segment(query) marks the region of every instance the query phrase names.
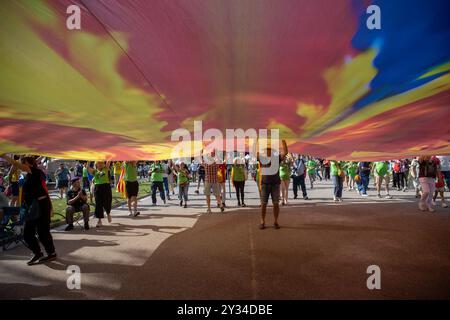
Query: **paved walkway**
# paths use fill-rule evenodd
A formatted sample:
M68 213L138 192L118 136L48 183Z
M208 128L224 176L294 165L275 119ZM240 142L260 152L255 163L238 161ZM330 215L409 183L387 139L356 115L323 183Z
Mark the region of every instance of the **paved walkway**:
M375 298L450 298L450 245L448 236L450 231L450 209L438 208L434 214L418 212L412 192L391 192L395 199L389 200L376 198L373 189L369 198L361 198L354 192L344 192L344 203L335 204L331 201L332 187L329 182L318 183L308 194L312 201L292 200L288 207L281 207L281 230L259 230L258 196L255 184L249 181L246 193L248 208L236 208L234 193L225 214L220 214L218 209L211 215L205 215L204 196L194 194L191 187L189 209L179 208L177 199L153 208L148 197L139 202L141 216L134 218L127 217L127 209L122 207L113 211L113 222L99 229L93 228L87 232L79 228L67 233L60 228L53 233L59 257L56 262L30 267L25 263L30 256L29 251L22 246L0 253L0 298L41 299L116 299L120 298L191 299L303 299L344 298L370 299ZM381 267L382 290L372 291L366 288L367 267L373 263ZM81 290L69 290L65 284L68 276L66 272L68 265L78 265L81 270ZM269 208L268 223L273 220Z

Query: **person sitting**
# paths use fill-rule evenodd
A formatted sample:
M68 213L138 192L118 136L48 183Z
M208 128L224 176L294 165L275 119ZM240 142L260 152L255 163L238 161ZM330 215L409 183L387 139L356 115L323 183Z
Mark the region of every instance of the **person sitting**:
M74 228L73 223L73 217L75 213L79 212L83 213L84 226L85 230L89 230L89 220L90 208L87 202L87 195L85 191L81 187L79 178L76 177L71 180L71 187L67 193L67 203L68 207L66 209L66 221L68 225L65 229L65 231L69 231Z

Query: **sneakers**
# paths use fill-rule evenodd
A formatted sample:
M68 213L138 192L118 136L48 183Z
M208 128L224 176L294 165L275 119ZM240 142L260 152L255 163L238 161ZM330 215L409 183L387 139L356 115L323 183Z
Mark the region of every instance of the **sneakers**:
M366 197L367 197L369 196L365 193L364 193L362 194L361 195L361 196Z
M407 191L407 187L404 187L403 190L403 192L406 192Z
M447 208L448 206L444 201L442 204L442 208Z
M296 195L294 195L294 199L297 199L299 197Z
M306 197L303 197L304 200L309 200L308 196L304 196Z
M107 214L107 219L108 223L111 223L112 222L112 218L110 214Z
M199 190L195 190L195 193L198 194L199 194Z
M128 215L129 217L133 216L133 213L130 211Z
M280 229L280 227L278 223L274 223L274 229Z
M237 206L240 207L241 207L241 202L240 204L239 200Z
M338 198L339 203L340 202L343 202L343 199L342 198Z
M181 208L183 205L183 201L181 200L179 205L180 205Z
M96 225L97 229L98 228L102 226L102 221L99 219Z
M382 198L381 194L377 194L377 197L381 199Z
M338 202L338 198L337 197L333 197L333 201L336 202Z
M48 255L45 257L41 257L43 258L39 259L39 263L44 263L56 260L57 256L56 253L53 253Z
M212 213L211 209L207 209L207 212L205 213L210 214Z
M27 262L27 265L31 266L32 265L37 264L39 260L43 257L43 253L41 251L40 253L34 254L32 258Z
M242 207L246 207L246 204L244 203L242 203Z
M222 206L220 208L221 212L223 213L225 209L225 207L223 203Z
M392 199L392 196L389 194L388 194L384 197L387 199Z
M266 224L262 223L259 225L259 229L261 230L265 229L265 225Z
M84 224L84 228L85 230L89 230L90 229L89 224L89 223L87 220Z
M428 211L431 212L435 212L435 210L432 206L428 206Z
M74 228L73 224L68 224L66 228L65 227L65 231L70 231L74 229Z
M185 203L183 207L183 208L187 208L187 204Z
M134 217L136 217L140 215L140 213L138 210L136 213L135 211Z

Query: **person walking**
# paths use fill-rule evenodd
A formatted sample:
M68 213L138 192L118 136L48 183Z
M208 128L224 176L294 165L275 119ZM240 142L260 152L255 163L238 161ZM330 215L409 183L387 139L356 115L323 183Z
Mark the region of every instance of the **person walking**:
M45 179L45 175L42 170L38 169L35 157L28 156L22 158L20 162L5 155L0 156L12 165L23 172L27 172L24 182L22 192L23 192L24 206L26 210L25 220L23 232L24 241L33 254L32 258L26 264L31 265L39 263L43 263L55 260L57 256L52 236L50 230L51 217L53 214L53 209ZM48 256L43 256L39 242L43 245ZM37 232L38 238L36 237Z
M445 198L444 194L445 188L445 176L441 170L437 175L435 187L435 192L433 198L433 205L436 205L435 202L438 195L439 194L441 198L441 205L443 208L447 208L448 207L446 203L445 202Z
M331 160L330 163L330 175L334 186L333 195L333 200L336 202L341 202L343 201L342 197L343 187L344 178L345 174L343 168L342 169L343 164L342 162Z
M157 200L156 196L156 192L159 191L160 196L164 203L166 205L166 201L163 182L164 181L163 177L163 173L164 171L160 161L155 161L150 167L149 176L150 174L151 184L151 192L152 202L153 206L156 206Z
M371 162L359 162L358 169L359 171L359 175L361 179L360 183L358 185L358 190L360 195L365 197L368 196L367 193L368 188L370 179L371 166Z
M127 201L129 213L128 216L132 216L136 217L141 213L137 209L138 202L137 198L139 191L139 183L137 177L138 172L137 165L136 161L125 161L122 166L123 166L124 174L125 188L127 196Z
M111 213L112 201L112 195L109 171L110 173L110 162L97 161L95 164L95 168L92 168L88 163L88 170L93 176L94 189L95 207L95 216L98 220L96 227L98 228L102 226L102 220L104 217L104 212L106 212L108 222L111 223L112 221Z
M206 197L207 211L208 214L212 213L211 208L211 189L216 198L217 204L221 211L224 212L224 206L221 198L220 185L219 187L218 177L219 165L216 161L215 156L215 151L212 151L210 156L206 155L204 158L202 155L202 164L204 168L205 172L204 192ZM206 156L206 161L204 160Z
M55 175L55 176L57 180L57 186L56 186L60 191L60 197L62 200L65 196L67 192L69 182L70 178L70 174L68 170L65 166L64 163L60 163L60 168L56 170Z
M389 193L389 188L390 178L388 169L389 165L389 161L378 161L380 162L375 162L373 167L374 175L376 183L377 194L378 198L382 198L381 193L381 187L384 181L385 184L386 198L387 199L392 199L392 195L391 197Z
M311 156L309 159L306 166L307 166L307 171L310 182L311 189L313 189L313 183L314 183L316 179L315 176L316 172L316 168L317 164L316 163Z
M240 206L245 207L246 205L244 199L245 177L246 176L245 171L245 166L242 160L243 159L235 158L233 161L233 163L231 171L231 180L234 187L239 208Z
M413 187L415 191L415 196L416 198L420 198L421 196L420 191L419 172L419 166L418 157L412 159L410 166L409 172L409 176L412 182Z
M422 156L418 158L419 166L419 180L422 190L422 194L418 206L421 211L425 211L427 210L431 212L435 211L432 204L432 199L435 189L435 180L439 173L439 168L437 158L433 158L430 156Z
M294 162L293 167L293 171L292 175L293 179L293 187L294 199L298 199L298 188L300 187L302 191L302 195L304 200L308 200L307 192L305 182L306 170L306 166L303 157L304 156L298 155L296 160Z
M288 154L283 160L280 164L280 168L279 171L281 183L280 181L280 191L280 195L282 202L282 206L284 206L288 204L288 194L290 181L291 171L291 165L292 163L291 156Z
M175 165L173 168L173 170L177 176L178 190L178 195L180 202L180 207L182 206L187 209L188 196L189 184L189 180L191 177L188 169L185 163L181 162L179 166Z
M200 162L198 169L198 179L197 188L195 192L197 194L199 194L199 191L200 185L203 181L203 185L205 185L205 168L203 164L201 163Z

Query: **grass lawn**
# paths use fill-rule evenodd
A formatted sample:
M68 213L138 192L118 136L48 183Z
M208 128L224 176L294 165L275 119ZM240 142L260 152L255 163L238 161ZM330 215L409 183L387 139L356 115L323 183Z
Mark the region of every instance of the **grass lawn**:
M58 222L65 219L65 211L67 206L66 199L52 199L52 202L54 211L54 215L52 218L52 222ZM123 198L122 195L117 192L114 187L112 190L112 205L113 207L119 204L127 202L125 201L127 200ZM150 182L147 181L139 183L139 190L138 197L144 196L150 194ZM93 212L95 207L91 203L91 212ZM88 198L89 200L89 193Z

